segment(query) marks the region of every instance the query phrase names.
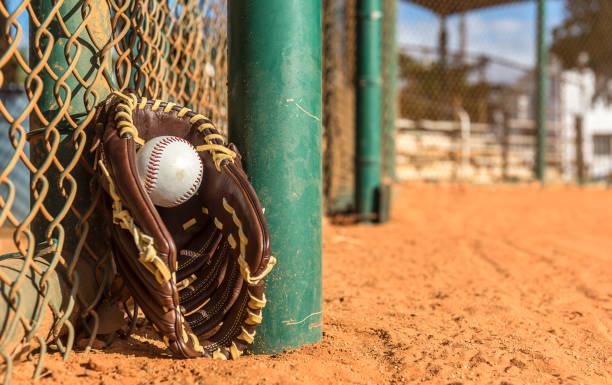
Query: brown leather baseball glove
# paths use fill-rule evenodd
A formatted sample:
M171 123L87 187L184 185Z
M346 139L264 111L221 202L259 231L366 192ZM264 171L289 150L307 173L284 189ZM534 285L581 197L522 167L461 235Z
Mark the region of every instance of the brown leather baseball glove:
M256 326L262 321L262 309L266 304L262 280L276 262L270 255L269 232L258 199L242 168L240 155L233 144L226 145L224 138L207 118L175 104L142 98L129 94L114 93L99 106L96 127L99 143L97 168L107 194L108 214L113 224L110 229L113 254L118 270L135 300L173 354L181 358L202 357L237 358L253 340ZM169 208L154 205L141 182L136 165L136 153L147 140L163 135L176 136L185 139L197 149L203 164L203 181L194 196L178 206Z

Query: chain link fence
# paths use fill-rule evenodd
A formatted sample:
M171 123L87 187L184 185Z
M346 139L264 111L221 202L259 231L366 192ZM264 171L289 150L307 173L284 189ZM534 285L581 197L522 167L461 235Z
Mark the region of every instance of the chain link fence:
M464 180L479 182L517 181L534 179L537 143L536 78L536 47L537 31L536 2L514 1L492 1L489 8L482 8L482 2L462 2L462 7L451 7L451 1L401 1L398 15L399 93L398 175L403 179ZM603 120L612 121L612 108L606 103L609 71L606 64L610 62L612 41L607 21L612 4L603 0L579 0L575 1L547 1L546 34L550 49L550 58L547 68L547 141L546 152L547 180L568 181L610 177L610 133L612 127Z
M448 180L488 183L536 180L538 153L537 2L514 0L477 1L417 0L382 0L383 11L382 84L383 106L382 175L384 180L403 179ZM569 182L610 179L612 174L612 127L608 122L612 120L609 91L612 56L610 32L606 22L611 15L612 4L603 0L552 1L546 0L545 31L549 61L545 64L546 115L543 120L546 127L545 163L547 180ZM324 8L324 188L326 210L328 214L351 212L355 204L355 88L357 4L355 0L325 0ZM396 15L397 35L391 18ZM392 83L396 73L398 78L397 84ZM395 148L387 146L395 140Z
M88 351L96 337L108 332L97 308L113 291L115 269L104 236L104 223L98 214L101 192L93 177L92 129L95 107L113 90L133 89L142 96L172 101L209 115L221 131L227 132L227 84L226 0L56 0L1 0L0 9L0 252L0 315L0 352L5 383L10 381L14 359L29 356L37 362L34 377L41 375L48 345L67 356L75 345Z
M341 213L353 210L355 203L355 128L356 91L355 87L356 65L356 29L357 25L356 0L323 0L323 150L324 202L326 213Z

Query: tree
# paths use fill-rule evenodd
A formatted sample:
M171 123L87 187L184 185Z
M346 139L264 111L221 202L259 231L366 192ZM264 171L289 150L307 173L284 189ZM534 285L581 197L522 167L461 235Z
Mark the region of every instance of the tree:
M561 62L565 69L578 69L589 68L596 74L596 90L594 99L602 99L612 103L612 89L608 86L612 78L612 45L609 40L612 35L612 0L572 0L566 2L566 9L567 17L560 26L554 29L551 51Z

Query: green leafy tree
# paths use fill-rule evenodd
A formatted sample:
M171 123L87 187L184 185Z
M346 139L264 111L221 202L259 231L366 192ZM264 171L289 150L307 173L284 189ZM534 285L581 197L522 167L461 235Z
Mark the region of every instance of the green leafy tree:
M612 0L572 0L567 2L565 7L567 16L560 26L554 29L551 51L561 62L565 69L578 69L589 68L596 74L596 91L594 99L602 98L612 103L612 91L609 86L612 75L612 45L611 41L612 33Z

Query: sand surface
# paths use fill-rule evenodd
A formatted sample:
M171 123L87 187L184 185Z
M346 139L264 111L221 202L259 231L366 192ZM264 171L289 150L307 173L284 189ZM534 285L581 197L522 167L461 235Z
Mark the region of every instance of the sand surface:
M324 336L322 342L273 356L247 356L231 363L203 359L182 361L168 358L148 327L143 327L131 338L117 341L112 347L86 354L75 352L64 364L57 353L46 357L47 369L39 384L369 384L423 383L428 384L612 384L612 190L594 187L483 186L433 185L414 183L399 187L391 223L383 225L324 226ZM32 372L30 363L16 365L14 383L23 383Z

